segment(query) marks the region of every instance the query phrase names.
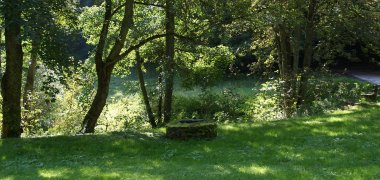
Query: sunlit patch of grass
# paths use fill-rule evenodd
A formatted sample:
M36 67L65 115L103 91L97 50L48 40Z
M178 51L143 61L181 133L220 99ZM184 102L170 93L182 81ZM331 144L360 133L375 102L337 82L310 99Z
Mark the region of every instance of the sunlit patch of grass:
M1 179L5 180L15 180L15 178L13 177L5 177Z
M68 168L60 168L58 169L44 169L38 170L38 174L43 178L58 178L70 173L72 171Z
M253 175L264 175L270 172L270 168L269 168L265 166L260 166L256 164L253 164L253 165L245 167L240 167L239 170L240 172L247 173L251 173Z
M229 124L226 125L222 126L224 127L220 127L222 128L226 131L237 132L241 130L238 126Z

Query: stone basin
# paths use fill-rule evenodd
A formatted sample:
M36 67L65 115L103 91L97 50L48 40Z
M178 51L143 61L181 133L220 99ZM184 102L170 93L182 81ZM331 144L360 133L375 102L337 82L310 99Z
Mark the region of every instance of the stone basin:
M217 125L215 122L211 122L203 119L184 119L169 123L166 127L166 137L170 139L184 140L193 139L212 139L216 137L217 137Z
M183 119L178 121L181 123L196 123L203 122L206 120L202 119Z

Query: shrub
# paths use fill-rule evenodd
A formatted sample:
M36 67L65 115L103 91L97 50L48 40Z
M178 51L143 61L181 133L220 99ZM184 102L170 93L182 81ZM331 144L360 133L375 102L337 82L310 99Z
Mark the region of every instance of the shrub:
M356 103L361 99L361 95L365 92L369 92L371 89L371 85L367 83L354 80L345 77L330 75L332 74L325 74L322 76L312 76L308 84L308 89L306 94L305 103L299 110L299 113L303 115L309 115L323 113L330 111L334 109L339 108Z
M238 94L229 89L225 89L220 92L214 92L208 89L203 91L196 96L175 96L173 104L174 109L173 110L175 119L192 118L203 118L211 120L220 121L224 121L236 118L244 114L242 107L244 101L242 97Z
M93 74L89 73L82 72L78 72L66 79L66 84L65 88L61 90L61 93L57 95L57 99L53 105L52 111L46 114L44 118L50 123L49 134L75 134L80 130L84 116L89 109L93 98L95 95L95 91L94 86L95 78Z
M371 89L371 85L367 83L354 80L344 77L324 73L313 76L309 79L306 92L306 96L303 105L297 109L297 115L312 115L324 113L353 104L361 99L361 94L370 90ZM246 101L245 108L245 112L247 113L247 117L256 120L276 120L286 118L282 112L281 102L281 82L278 80L270 80L263 84L258 94L253 98Z
M246 117L247 119L256 120L268 120L281 119L285 116L282 112L280 97L280 82L277 81L279 80L272 80L262 84L261 87L256 95L248 99L245 103L244 108L244 112L246 112Z

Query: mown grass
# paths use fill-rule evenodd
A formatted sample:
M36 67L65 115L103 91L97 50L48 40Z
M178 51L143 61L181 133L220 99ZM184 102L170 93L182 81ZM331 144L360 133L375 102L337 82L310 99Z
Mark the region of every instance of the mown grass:
M41 179L45 178L60 179L225 179L315 179L380 179L380 103L355 107L344 111L340 111L327 115L299 118L284 121L264 122L249 124L229 124L219 126L219 137L211 141L194 140L188 141L176 141L168 140L162 137L162 129L142 133L132 132L66 137L53 137L0 140L0 179Z

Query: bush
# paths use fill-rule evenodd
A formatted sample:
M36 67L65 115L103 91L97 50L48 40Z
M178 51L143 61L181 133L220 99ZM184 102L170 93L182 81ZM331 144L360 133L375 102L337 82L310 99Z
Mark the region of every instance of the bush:
M61 93L57 95L57 99L53 105L52 111L46 114L44 118L50 123L48 134L73 134L77 133L81 129L82 121L86 113L89 109L93 98L95 95L95 91L94 86L95 78L93 74L89 73L82 72L78 72L66 79L66 84L65 88L61 90Z
M47 131L51 123L49 118L45 118L48 113L54 109L54 104L56 100L56 96L60 93L60 89L64 89L64 86L61 82L61 74L53 70L42 64L37 67L35 76L34 89L33 93L28 93L28 104L30 108L28 110L22 106L22 120L21 125L23 129L23 133L27 136L40 135ZM22 102L23 105L26 102Z
M245 113L246 111L246 118L252 120L266 120L264 121L271 120L280 119L284 118L284 115L282 111L280 97L280 82L277 80L272 80L260 85L262 86L259 90L259 91L255 96L250 98L245 102L244 111Z
M371 90L371 85L367 83L354 80L345 77L333 75L326 73L324 73L317 76L312 76L308 82L305 100L302 106L297 109L297 115L312 115L324 113L353 104L361 100L361 94L362 94ZM273 120L284 119L285 117L282 110L281 103L281 82L278 80L270 80L263 84L258 94L253 98L246 101L245 108L245 112L247 113L247 117L256 120Z
M357 102L361 99L361 94L371 91L372 86L368 83L362 82L339 76L335 76L330 74L325 74L321 77L320 75L318 78L314 76L309 80L307 93L306 94L305 103L299 110L300 115L311 115L316 114L323 113L339 108L349 105L352 105Z
M243 98L238 94L229 89L225 89L221 92L214 92L210 90L206 90L202 91L199 95L195 96L175 96L173 104L174 109L173 110L175 119L194 118L203 118L222 122L228 120L235 119L245 114L244 113L242 107L244 103Z

